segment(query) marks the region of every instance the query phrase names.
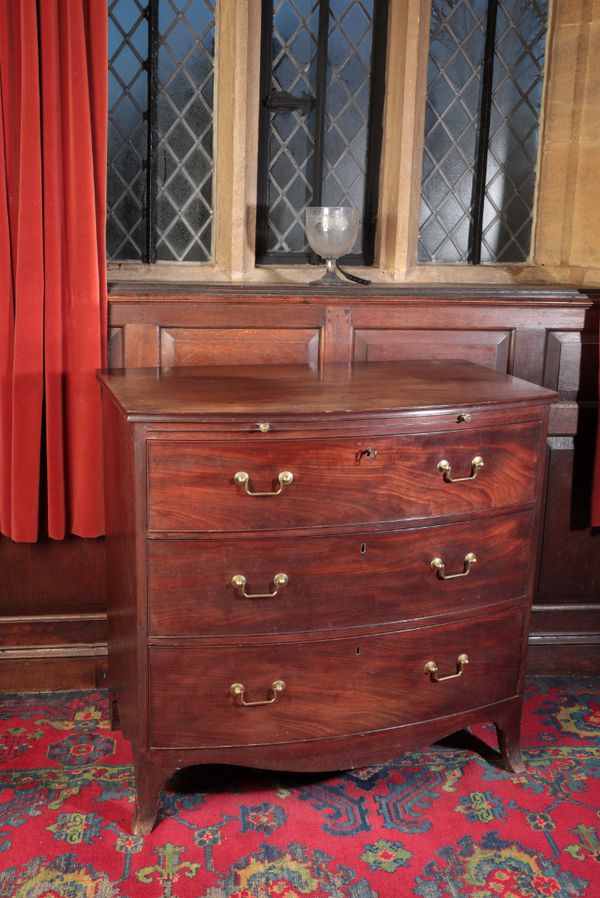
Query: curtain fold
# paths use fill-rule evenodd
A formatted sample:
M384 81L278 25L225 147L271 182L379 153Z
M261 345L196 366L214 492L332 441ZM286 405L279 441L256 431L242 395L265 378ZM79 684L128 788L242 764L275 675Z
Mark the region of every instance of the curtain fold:
M51 538L63 538L68 532L92 538L104 532L100 400L94 372L106 363L105 216L107 103L107 4L93 0L0 0L0 532L18 541L36 541L40 522ZM46 483L47 502L40 508L40 482Z

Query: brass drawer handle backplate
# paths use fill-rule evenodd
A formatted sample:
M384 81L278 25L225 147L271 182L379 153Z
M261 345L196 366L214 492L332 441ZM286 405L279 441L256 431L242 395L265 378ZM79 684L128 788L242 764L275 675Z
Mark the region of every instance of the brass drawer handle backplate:
M234 575L231 580L231 586L238 591L241 597L245 599L257 599L274 598L287 584L289 579L287 573L276 573L272 581L275 588L271 593L253 594L246 593L245 589L247 581L246 577L240 574Z
M468 576L471 571L471 566L477 562L477 556L472 552L468 552L464 558L464 568L462 572L451 574L445 574L445 564L442 558L438 557L433 558L430 567L437 572L437 575L440 579L445 580L453 579Z
M247 472L241 471L234 474L234 481L236 485L243 486L247 495L252 496L275 496L280 495L283 491L284 487L289 485L293 482L294 476L292 472L286 471L279 472L277 479L279 483L279 487L275 491L259 492L252 492L250 485L250 477Z
M460 677L469 661L468 655L465 653L461 653L457 659L457 664L456 673L444 676L438 676L438 666L435 661L430 661L426 663L424 670L425 673L429 675L432 682L440 682L453 679Z
M452 477L452 469L450 464L446 459L442 459L437 466L438 471L442 474L445 482L452 483L467 481L476 479L480 469L484 467L484 461L482 457L478 455L473 458L471 464L471 471L470 475L461 477Z
M276 680L271 685L269 698L264 700L254 701L246 701L244 697L245 693L245 686L241 683L235 683L230 686L230 691L237 703L245 707L250 707L271 704L275 702L280 694L285 690L286 686L285 682L281 680Z

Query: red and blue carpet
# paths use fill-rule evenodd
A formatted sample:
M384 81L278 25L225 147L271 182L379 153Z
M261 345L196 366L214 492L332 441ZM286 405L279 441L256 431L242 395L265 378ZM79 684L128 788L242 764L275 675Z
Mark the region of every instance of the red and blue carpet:
M286 775L220 768L195 768L182 774L163 795L156 829L145 838L131 836L129 828L133 798L129 747L120 733L109 730L106 693L100 691L6 696L0 698L0 898L362 898L598 898L600 894L600 679L542 678L529 680L522 741L528 776L512 776L484 760L494 732L483 727L440 745L412 753L383 766L330 775Z

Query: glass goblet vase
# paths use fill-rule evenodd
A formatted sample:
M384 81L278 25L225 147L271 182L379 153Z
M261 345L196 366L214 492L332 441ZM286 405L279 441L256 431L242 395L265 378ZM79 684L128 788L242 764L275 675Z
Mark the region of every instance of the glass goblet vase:
M326 263L326 273L319 279L309 282L311 285L328 286L348 286L348 282L338 275L337 260L351 250L356 241L359 224L359 209L345 206L311 206L306 208L306 233L308 242L313 251L324 259Z

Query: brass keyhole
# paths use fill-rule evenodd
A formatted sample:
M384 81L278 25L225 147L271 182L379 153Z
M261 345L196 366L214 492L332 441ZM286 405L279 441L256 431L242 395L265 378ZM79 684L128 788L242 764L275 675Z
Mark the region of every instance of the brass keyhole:
M361 461L363 457L367 459L372 460L377 457L378 451L373 447L367 447L364 449L359 449L356 454L355 458L357 463Z

